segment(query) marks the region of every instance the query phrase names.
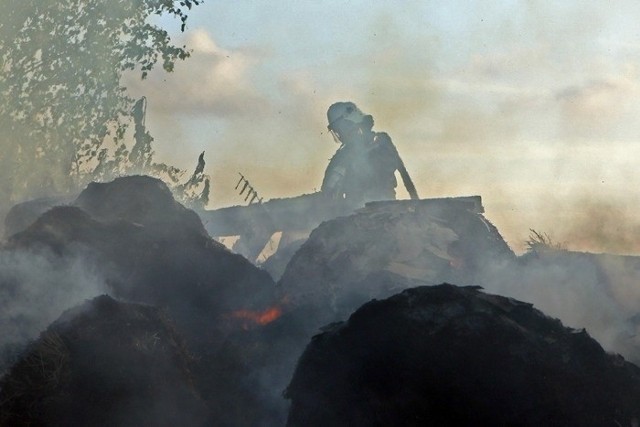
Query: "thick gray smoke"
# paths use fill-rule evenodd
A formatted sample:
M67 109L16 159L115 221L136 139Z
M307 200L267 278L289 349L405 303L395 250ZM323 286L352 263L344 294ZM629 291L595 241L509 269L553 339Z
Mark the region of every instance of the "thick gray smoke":
M63 259L51 257L45 252L10 251L2 250L0 257L0 374L27 342L36 338L46 327L66 310L106 291L105 284L98 274L80 258L69 258Z
M564 325L574 328L585 328L587 332L602 344L605 349L623 354L626 358L637 359L640 354L629 354L622 340L631 336L631 327L628 320L633 314L623 309L615 294L615 289L620 283L606 283L594 264L586 259L573 259L569 256L551 263L546 262L532 263L527 265L491 266L482 286L489 292L511 297L534 304L534 306L549 316L560 319ZM635 298L640 297L640 290L636 292Z

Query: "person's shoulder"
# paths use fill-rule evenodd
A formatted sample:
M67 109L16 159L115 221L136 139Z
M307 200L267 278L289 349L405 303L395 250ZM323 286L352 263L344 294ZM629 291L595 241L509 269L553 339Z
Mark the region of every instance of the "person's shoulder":
M376 132L375 135L374 139L376 146L385 150L394 151L396 151L395 147L389 135L385 132Z
M349 157L347 152L344 148L344 146L340 146L333 155L330 160L330 165L334 163L344 161L345 157Z
M374 137L376 142L379 144L392 144L392 141L389 135L385 132L376 132Z

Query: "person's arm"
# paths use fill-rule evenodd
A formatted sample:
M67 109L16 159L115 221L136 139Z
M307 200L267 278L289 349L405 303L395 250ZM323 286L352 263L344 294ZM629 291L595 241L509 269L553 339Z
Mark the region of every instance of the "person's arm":
M384 133L379 133L376 137L380 139L380 143L386 146L392 153L391 155L396 158L396 168L399 172L402 179L404 185L409 194L411 199L415 200L419 199L418 193L412 180L396 148L388 134Z
M322 184L321 191L332 197L338 196L342 190L347 169L344 164L342 157L341 150L338 150L329 163L326 169Z

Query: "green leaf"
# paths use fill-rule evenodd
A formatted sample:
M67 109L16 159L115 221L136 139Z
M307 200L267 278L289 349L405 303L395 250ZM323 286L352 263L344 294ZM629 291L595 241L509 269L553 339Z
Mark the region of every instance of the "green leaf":
M134 166L129 162L127 144L133 145L132 135L127 131L134 101L127 93L121 82L123 71L138 70L143 80L161 57L163 69L172 71L176 61L189 57L186 48L172 45L167 32L149 21L150 15L168 15L179 19L183 30L188 18L184 8L190 9L201 1L141 0L23 0L3 9L0 19L0 100L0 141L3 151L0 161L0 170L11 179L0 185L0 201L9 202L36 195L41 191L68 191L97 176L103 177L110 172L125 173ZM144 164L151 165L153 152L150 146L145 149ZM149 134L144 144L151 144L153 138Z

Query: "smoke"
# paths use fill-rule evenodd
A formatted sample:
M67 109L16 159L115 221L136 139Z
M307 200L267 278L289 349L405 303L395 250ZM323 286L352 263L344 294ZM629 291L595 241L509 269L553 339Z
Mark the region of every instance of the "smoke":
M336 146L326 132L325 111L331 101L327 95L316 97L316 83L305 71L283 75L268 83L277 96L265 92L263 78L264 68L271 55L267 49L260 49L249 46L230 49L219 46L210 33L201 28L187 35L184 42L193 49L191 58L183 64L176 64L175 71L169 75L159 70L152 71L144 82L131 75L126 78L126 85L135 96L147 96L149 102L148 127L155 139L154 146L159 160L184 168L189 168L198 152L206 151L207 169L214 182L212 204L217 207L234 204L241 204L242 200L234 190L239 171L249 177L260 195L266 199L312 192L320 186L323 171ZM308 177L301 181L300 176Z
M246 37L260 25L253 21L245 31L237 24L238 39L220 36L214 29L197 28L181 40L193 50L191 59L177 64L172 75L154 69L144 82L128 74L123 82L133 97L146 96L149 101L147 127L155 138L156 160L190 170L199 152L206 151L207 171L213 178L212 207L244 203L234 188L241 171L265 200L314 192L320 187L324 170L337 147L326 130L326 110L334 101L351 100L375 119L375 130L389 132L422 197L482 195L488 216L515 250L523 251L530 227L548 234L571 250L637 254L640 224L635 213L640 199L629 190L640 186L637 170L640 100L637 47L619 45L613 28L622 14L602 5L578 6L522 1L508 7L461 3L411 3L401 10L395 5L366 5L359 11L313 6L314 20L303 20L297 5L290 15L279 6L267 3L268 15L254 5L261 24L272 29L274 37ZM631 354L621 336L634 333L628 320L640 302L635 270L614 257L599 264L578 255L514 264L488 266L482 281L487 291L531 302L539 309L573 327L585 328L608 349ZM29 341L68 308L105 291L103 280L79 258L53 261L46 253L0 252L0 349ZM289 372L261 373L255 379L265 390L278 392ZM277 30L293 26L298 33L277 45ZM404 253L423 242L409 232L402 241ZM281 396L267 395L267 407Z
M609 207L610 224L629 218L614 213L627 210L631 204L625 200L629 180L637 181L637 175L621 153L635 153L638 127L634 118L640 111L638 91L637 64L629 60L630 46L621 47L613 35L625 29L614 28L621 16L599 5L579 7L538 2L525 2L518 7L495 10L478 10L471 4L463 16L451 16L459 7L428 8L439 17L455 20L448 28L434 27L433 32L408 30L412 22L401 13L389 14L374 25L378 36L370 47L370 78L365 97L371 106L361 106L374 114L378 128L390 132L423 197L479 194L483 196L490 215L516 249L520 250L530 227L551 230L576 249L628 253L630 246L623 238L617 246L613 238L604 246L599 246L603 239L590 240L590 227L582 227L584 236L573 243L577 233L564 233L565 229L591 213L584 205ZM413 10L419 17L425 11Z
M621 339L629 336L632 330L628 320L631 316L630 311L624 311L609 286L618 284L605 281L596 264L588 258L560 253L555 257L535 261L519 266L491 266L483 285L488 292L511 297L531 303L548 316L560 319L564 325L574 328L584 328L607 350L621 353L628 358L638 359L640 353L630 354L620 344ZM640 292L635 292L635 300L640 299Z
M61 259L45 252L19 251L1 250L0 255L0 350L4 353L1 357L14 357L27 342L36 338L46 327L66 310L89 299L105 292L106 288L100 276L79 257ZM0 372L10 364L12 360L0 360Z
M234 191L238 171L248 176L264 200L312 192L320 186L324 169L337 146L326 132L326 108L337 100L352 100L376 119L375 130L389 132L422 197L482 194L490 215L513 246L519 248L531 227L560 234L554 222L562 208L563 228L578 219L565 213L580 211L585 198L597 203L615 197L613 208L627 210L622 194L639 181L624 160L635 156L640 104L635 18L640 10L633 2L624 2L614 11L604 2L581 5L534 1L519 1L492 5L464 2L409 2L401 8L390 2L371 4L356 1L346 5L248 5L203 4L189 18L194 27L176 39L192 50L192 56L169 73L154 68L145 81L128 74L123 82L133 97L148 96L147 127L155 138L156 160L190 170L199 153L206 151L207 172L213 179L210 208L243 203ZM605 188L596 188L600 181L593 171L604 172L622 167L633 182L607 180ZM575 248L627 252L629 245L602 247L586 242ZM558 201L559 194L571 200ZM628 150L624 158L616 154Z
M571 86L563 89L555 96L559 105L561 121L561 133L575 137L584 138L590 137L635 139L637 129L631 130L636 127L622 125L628 123L633 123L633 119L640 108L640 86L637 77L637 72L633 69L626 69L615 75L608 75L601 79L591 81L579 86Z
M558 232L559 237L567 246L574 247L593 252L636 254L640 251L640 244L635 237L640 231L640 222L637 218L635 206L624 202L616 203L611 200L584 200L579 211L574 212L574 220L564 229Z

